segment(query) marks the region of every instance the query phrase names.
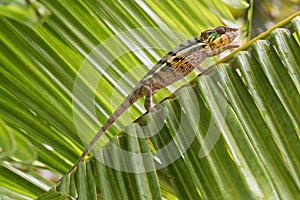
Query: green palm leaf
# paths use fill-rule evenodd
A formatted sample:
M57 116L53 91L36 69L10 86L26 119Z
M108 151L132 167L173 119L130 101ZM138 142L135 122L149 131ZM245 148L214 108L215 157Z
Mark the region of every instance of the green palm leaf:
M297 153L300 149L299 136L299 89L296 84L299 77L297 73L289 73L299 69L298 55L300 49L294 37L288 29L278 28L267 35L268 40L256 40L247 50L237 52L228 64L221 64L214 66L212 70L195 79L190 86L186 86L176 91L174 96L160 103L163 115L159 113L145 115L136 122L125 129L126 135L119 136L98 152L95 159L88 161L80 166L77 172L69 176L78 176L88 180L95 177L90 171L95 167L96 177L106 184L99 187L104 199L120 199L124 197L135 198L157 199L160 195L153 197L159 191L157 187L173 189L179 199L214 199L218 198L241 199L279 199L283 198L294 199L299 195L299 157ZM211 152L205 157L199 160L200 148L204 143L205 134L215 134L220 137ZM127 134L148 135L152 130L160 132L156 135L149 138L156 150L154 156L160 157L160 162L148 162L154 158L147 157L144 153L151 152L147 139L138 139ZM135 155L124 161L124 154L120 154L114 149L113 145L130 152L140 152L144 154L140 159ZM299 16L283 26L295 31L300 19ZM163 153L159 151L176 139L176 148L169 148ZM120 171L107 167L115 164L112 168L118 168L120 162L125 162L127 168ZM160 168L165 163L170 164L157 173L149 172L152 167ZM161 122L161 115L165 117L165 125L160 131L156 129ZM139 166L148 173L131 174L123 172L132 170L139 173ZM218 133L209 132L208 123L213 123ZM167 162L177 153L173 151L178 151L179 159L171 163ZM90 187L86 187L82 194L88 194ZM221 91L215 81L219 81L221 85ZM242 75L238 74L234 68L238 68ZM200 118L196 118L200 109ZM190 136L195 134L190 143ZM127 176L131 176L129 184ZM299 37L299 31L294 33Z
M99 142L98 147L103 147L95 155L98 159L91 159L82 163L75 173L64 176L55 190L43 195L41 199L62 199L68 194L73 197L92 199L98 198L156 199L163 197L168 199L229 198L294 198L299 192L299 144L298 110L299 86L299 45L286 29L278 29L271 34L267 33L259 38L272 42L281 56L277 57L267 41L258 41L244 52L236 53L233 59L227 60L228 64L222 64L212 68L160 104L160 112L147 114L125 129L126 134L114 136L143 112L141 101L134 105ZM143 64L155 62L167 51L185 39L199 34L200 30L221 25L220 19L230 25L236 20L222 1L212 1L208 4L192 1L183 2L161 1L159 5L155 1L135 2L88 1L82 2L40 1L52 12L43 25L33 29L5 18L0 18L0 50L0 82L1 136L8 142L1 146L0 197L18 199L35 198L55 185L35 173L34 169L45 168L64 174L78 157L84 148L82 141L87 143L100 126L109 115L147 70L148 66L136 67ZM205 136L208 130L220 137L208 155L200 159ZM289 28L299 39L299 18L292 21L288 20L277 27ZM96 94L93 104L96 108L95 114L86 109L90 94ZM123 157L112 147L118 147L133 153L129 158ZM170 93L165 89L155 96L157 103ZM131 28L160 27L149 32L138 30L128 32ZM125 167L126 170L116 171L114 166L104 165L103 161ZM158 150L175 140L173 149ZM108 61L121 52L127 52L108 65ZM84 64L92 67L93 71L80 71ZM21 149L22 145L24 154L13 153L13 149ZM153 133L159 132L148 139L141 137ZM234 71L232 67L240 69L241 77ZM168 88L173 90L183 83ZM152 47L166 48L158 51ZM203 67L211 65L209 60ZM22 166L24 170L18 170L17 166ZM166 117L162 124L161 115ZM103 76L98 80L99 71ZM153 172L154 166L160 170ZM95 80L99 81L97 85L93 85ZM80 129L84 134L77 134ZM142 157L137 152L144 152ZM221 86L215 84L217 79ZM73 94L79 88L79 93Z

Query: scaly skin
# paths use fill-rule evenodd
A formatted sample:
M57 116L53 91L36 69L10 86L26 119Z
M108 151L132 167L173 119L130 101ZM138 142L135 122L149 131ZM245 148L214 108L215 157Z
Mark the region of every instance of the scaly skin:
M239 46L229 44L235 39L238 34L238 29L222 26L202 32L201 35L188 40L177 46L156 63L154 67L142 78L138 84L104 124L88 145L80 157L68 172L71 173L89 152L100 137L115 121L120 116L135 102L140 98L145 97L145 101L144 105L147 111L155 110L152 106L152 97L158 90L167 86L183 78L191 72L204 61L207 57L211 57L219 54L228 49L236 48Z

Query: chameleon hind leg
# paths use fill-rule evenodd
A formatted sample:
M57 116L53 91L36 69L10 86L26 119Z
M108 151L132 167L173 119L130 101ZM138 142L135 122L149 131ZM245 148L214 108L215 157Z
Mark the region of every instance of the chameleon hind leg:
M156 110L153 106L152 98L154 94L157 91L154 91L148 86L143 85L142 87L142 91L145 96L144 105L145 109L149 112L155 112Z

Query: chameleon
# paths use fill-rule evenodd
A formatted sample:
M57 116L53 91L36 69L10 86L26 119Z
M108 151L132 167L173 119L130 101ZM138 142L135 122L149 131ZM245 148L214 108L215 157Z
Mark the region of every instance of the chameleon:
M160 89L172 84L186 76L202 63L205 59L219 54L226 50L239 47L239 45L231 44L238 34L238 30L239 29L225 26L221 26L204 31L201 34L182 43L170 51L156 63L152 69L139 81L132 91L107 120L93 138L79 158L68 172L68 174L72 172L90 151L97 141L114 122L134 103L139 99L145 97L144 104L145 109L149 112L155 111L155 109L152 105L152 96Z

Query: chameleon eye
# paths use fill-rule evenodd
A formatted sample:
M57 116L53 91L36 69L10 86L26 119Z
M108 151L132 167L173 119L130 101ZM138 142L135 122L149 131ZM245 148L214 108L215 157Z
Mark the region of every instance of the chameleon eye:
M219 36L218 33L214 32L212 33L210 33L205 41L206 41L206 43L210 44L214 42Z
M218 34L224 34L226 32L226 28L224 26L220 26L215 29Z
M211 34L210 37L213 41L214 40L218 38L219 36L219 34L215 32Z

